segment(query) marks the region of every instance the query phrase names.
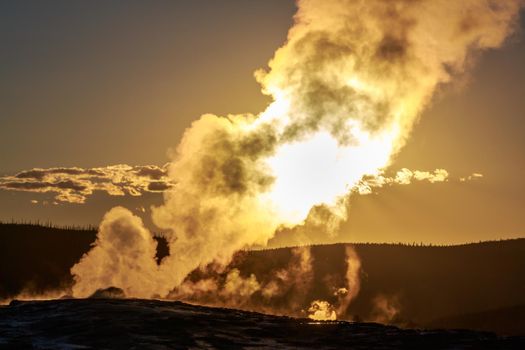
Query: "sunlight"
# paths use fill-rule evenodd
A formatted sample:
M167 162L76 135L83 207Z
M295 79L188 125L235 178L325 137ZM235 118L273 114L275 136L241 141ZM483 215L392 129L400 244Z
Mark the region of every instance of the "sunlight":
M365 175L372 175L377 174L379 170L387 165L392 151L392 135L388 133L373 136L354 126L352 129L356 142L350 145L341 145L330 133L321 131L316 133L304 140L298 142L282 145L273 157L268 159L267 163L276 179L271 191L261 195L272 202L278 213L289 224L298 223L305 219L312 207L320 204L335 205L338 199L348 193L361 179Z

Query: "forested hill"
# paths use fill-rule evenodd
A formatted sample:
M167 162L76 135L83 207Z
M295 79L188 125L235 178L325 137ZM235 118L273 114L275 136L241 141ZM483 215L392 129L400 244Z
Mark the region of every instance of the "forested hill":
M361 288L357 297L351 304L347 313L349 319L382 321L404 326L424 326L472 328L497 331L503 334L525 334L525 239L517 239L452 246L427 246L392 244L352 244L361 260ZM0 224L0 299L12 297L23 291L40 292L70 286L73 280L69 270L89 249L96 237L95 229L57 228L34 225ZM307 292L305 303L317 299L330 300L334 298L331 281L343 281L345 272L345 243L310 247L314 272L312 286ZM287 267L291 260L292 253L290 248L277 249L239 253L228 269L238 268L242 276L255 275L259 281L263 281L276 271ZM166 247L161 240L159 258L167 253Z

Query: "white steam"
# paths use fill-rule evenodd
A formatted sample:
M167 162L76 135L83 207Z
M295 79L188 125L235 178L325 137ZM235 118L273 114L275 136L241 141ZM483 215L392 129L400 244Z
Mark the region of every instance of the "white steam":
M290 29L287 42L276 53L267 71L258 71L256 77L273 101L261 115L242 115L223 117L205 114L187 130L170 165L168 177L175 186L165 193L165 204L153 209L153 221L162 229L169 245L170 255L158 266L155 261L155 243L139 219L123 208L112 209L105 217L101 225L96 245L71 271L76 277L75 295L85 296L97 289L112 286L122 288L127 295L140 297L165 296L173 289L181 285L190 272L213 262L226 264L236 251L256 245L264 246L280 226L293 227L311 219L318 220L319 207L331 215L323 215L332 230L346 217L345 196L358 186L363 177L379 175L405 143L415 122L439 85L450 81L455 74L464 72L472 52L499 47L513 29L521 1L471 0L384 1L300 0L294 26ZM252 280L238 285L233 274L229 285L247 293L260 287ZM355 283L347 298L340 303L339 312L344 312L355 291ZM355 271L346 277L349 281L358 278Z

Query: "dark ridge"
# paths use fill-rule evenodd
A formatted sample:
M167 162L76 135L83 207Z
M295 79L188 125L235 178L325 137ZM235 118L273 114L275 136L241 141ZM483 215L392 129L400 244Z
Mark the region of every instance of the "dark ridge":
M0 299L11 297L23 291L38 293L70 286L74 282L68 270L89 250L96 237L96 231L87 229L73 229L65 227L55 227L26 224L0 224Z
M353 245L362 262L361 279L361 289L357 297L350 306L347 317L363 319L374 319L375 298L382 297L388 300L391 305L399 309L395 318L389 321L401 325L428 325L437 319L503 308L525 305L525 256L525 239L508 240L453 246L420 246L380 244L357 244ZM331 245L312 246L311 250L314 261L314 287L306 299L311 300L317 299L336 301L331 286L344 283L345 259L344 243ZM261 282L271 279L271 271L285 268L291 256L289 248L273 249L275 250L244 252L238 254L231 267L238 268L244 276L254 273ZM502 334L525 334L525 322L522 322ZM525 313L521 316L525 319Z
M31 226L36 227L49 228L59 230L64 230L85 231L96 231L97 227L93 225L59 225L55 224L50 221L30 220L25 221L23 220L18 220L12 219L8 222L0 220L0 226L6 225L21 226Z
M525 323L525 304L511 307L507 307L485 311L460 315L456 315L435 320L429 323L428 326L434 328L450 328L463 329L468 328L483 331L495 332L501 334L524 334L523 330Z
M471 246L488 245L512 243L512 242L519 243L525 240L525 238L504 238L506 239L490 240L471 242L448 244L440 244L417 242L348 242L326 243L327 244L317 243L312 245L308 244L301 245L296 247L300 248L305 247L305 248L312 247L327 247L344 245L349 244L355 247L382 246L386 246L390 247L394 246L432 248L445 248L456 247ZM291 247L263 247L256 249L247 249L244 251L273 251L283 249L288 249Z
M346 319L378 320L375 300L379 297L384 298L397 309L395 316L383 321L401 326L442 327L460 327L487 330L509 335L517 334L525 335L525 278L525 238L449 246L434 246L398 244L373 244L363 243L353 245L361 260L361 290L347 312ZM69 287L74 283L69 270L90 248L96 237L96 230L78 230L19 224L0 224L0 299L12 298L23 291L36 293ZM345 244L311 246L311 251L314 262L314 276L311 288L303 292L301 309L307 309L312 300L319 299L334 302L334 287L344 286L345 258ZM242 276L247 277L253 273L262 285L273 277L277 270L287 268L292 256L291 248L239 252L224 273L234 268L238 268ZM281 299L276 299L262 306L286 313L285 306L296 297L293 290ZM165 240L158 238L158 262L169 253ZM244 309L261 310L260 294L256 295ZM203 277L207 272L196 271L188 278L195 279ZM489 320L480 323L481 318Z

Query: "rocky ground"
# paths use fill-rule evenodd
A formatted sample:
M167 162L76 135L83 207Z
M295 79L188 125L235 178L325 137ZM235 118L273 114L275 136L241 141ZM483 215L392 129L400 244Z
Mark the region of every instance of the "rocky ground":
M372 323L316 322L306 319L294 319L228 309L211 308L166 301L121 299L88 299L76 300L63 300L24 302L15 301L8 306L0 307L0 349L161 349L222 348L227 349L246 348L299 349L303 348L332 349L338 348L349 349L525 349L525 337L500 337L490 333L461 330L428 330L404 329Z

